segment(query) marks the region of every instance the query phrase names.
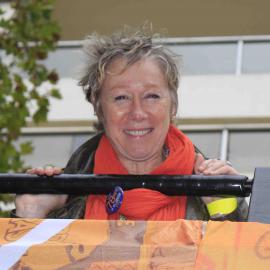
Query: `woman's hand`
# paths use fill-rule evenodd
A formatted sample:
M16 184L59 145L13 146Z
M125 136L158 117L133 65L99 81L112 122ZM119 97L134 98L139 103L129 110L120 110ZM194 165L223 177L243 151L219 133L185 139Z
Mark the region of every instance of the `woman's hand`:
M29 174L45 175L50 176L54 175L58 175L62 173L62 169L58 167L47 166L45 167L41 167L29 169L25 172Z
M45 218L48 214L50 212L65 205L68 195L58 195L40 194L38 195L24 194L22 195L17 195L15 201L16 210L16 214L18 217L31 218ZM45 175L49 176L61 174L62 170L61 168L48 166L44 168L41 167L30 169L25 172L30 174Z
M235 175L239 174L234 168L225 161L220 160L216 159L207 159L207 160L201 155L203 154L198 153L197 155L196 153L196 158L194 166L194 170L195 174L212 175ZM218 199L220 199L220 197L202 197L202 201L203 200L205 204L207 204Z
M235 175L240 174L230 165L229 165L227 161L220 160L216 159L207 159L207 160L201 155L203 154L198 153L197 155L196 153L196 158L194 166L194 170L195 174L212 175Z

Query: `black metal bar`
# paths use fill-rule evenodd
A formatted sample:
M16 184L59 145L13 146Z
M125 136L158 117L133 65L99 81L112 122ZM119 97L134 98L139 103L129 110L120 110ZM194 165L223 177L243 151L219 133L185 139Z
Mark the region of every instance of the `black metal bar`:
M145 188L159 191L168 195L206 196L227 195L231 195L245 197L251 194L252 184L246 176L238 175L234 176L224 175L213 176L197 175L104 175L82 174L63 174L51 177L45 176L39 176L31 174L0 174L0 193L33 194L68 194L72 195L81 194L107 194L114 189L115 186L120 186L124 190L128 190L138 188Z

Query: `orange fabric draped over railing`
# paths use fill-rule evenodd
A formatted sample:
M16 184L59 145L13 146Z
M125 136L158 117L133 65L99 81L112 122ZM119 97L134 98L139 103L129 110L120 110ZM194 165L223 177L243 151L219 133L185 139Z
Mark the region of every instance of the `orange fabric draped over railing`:
M133 270L164 269L177 270L181 269L190 270L220 270L245 269L268 270L270 263L270 224L227 222L211 222L179 220L175 221L126 221L64 220L12 219L0 219L0 269L36 269L40 270L51 269L85 269L92 270L113 269Z

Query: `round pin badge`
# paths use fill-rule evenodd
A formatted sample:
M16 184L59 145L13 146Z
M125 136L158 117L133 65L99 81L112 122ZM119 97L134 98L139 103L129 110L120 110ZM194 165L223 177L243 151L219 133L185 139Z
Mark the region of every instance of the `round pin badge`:
M113 191L108 194L106 200L106 209L108 214L112 214L118 211L120 208L123 201L123 197L124 193L121 187L120 186L116 186Z

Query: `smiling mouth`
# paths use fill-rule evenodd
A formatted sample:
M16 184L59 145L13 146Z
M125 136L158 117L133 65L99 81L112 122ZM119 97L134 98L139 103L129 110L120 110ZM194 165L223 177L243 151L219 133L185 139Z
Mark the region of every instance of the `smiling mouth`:
M126 134L132 136L138 137L143 136L152 132L153 130L153 128L146 128L148 129L143 129L135 130L125 129L124 132Z

